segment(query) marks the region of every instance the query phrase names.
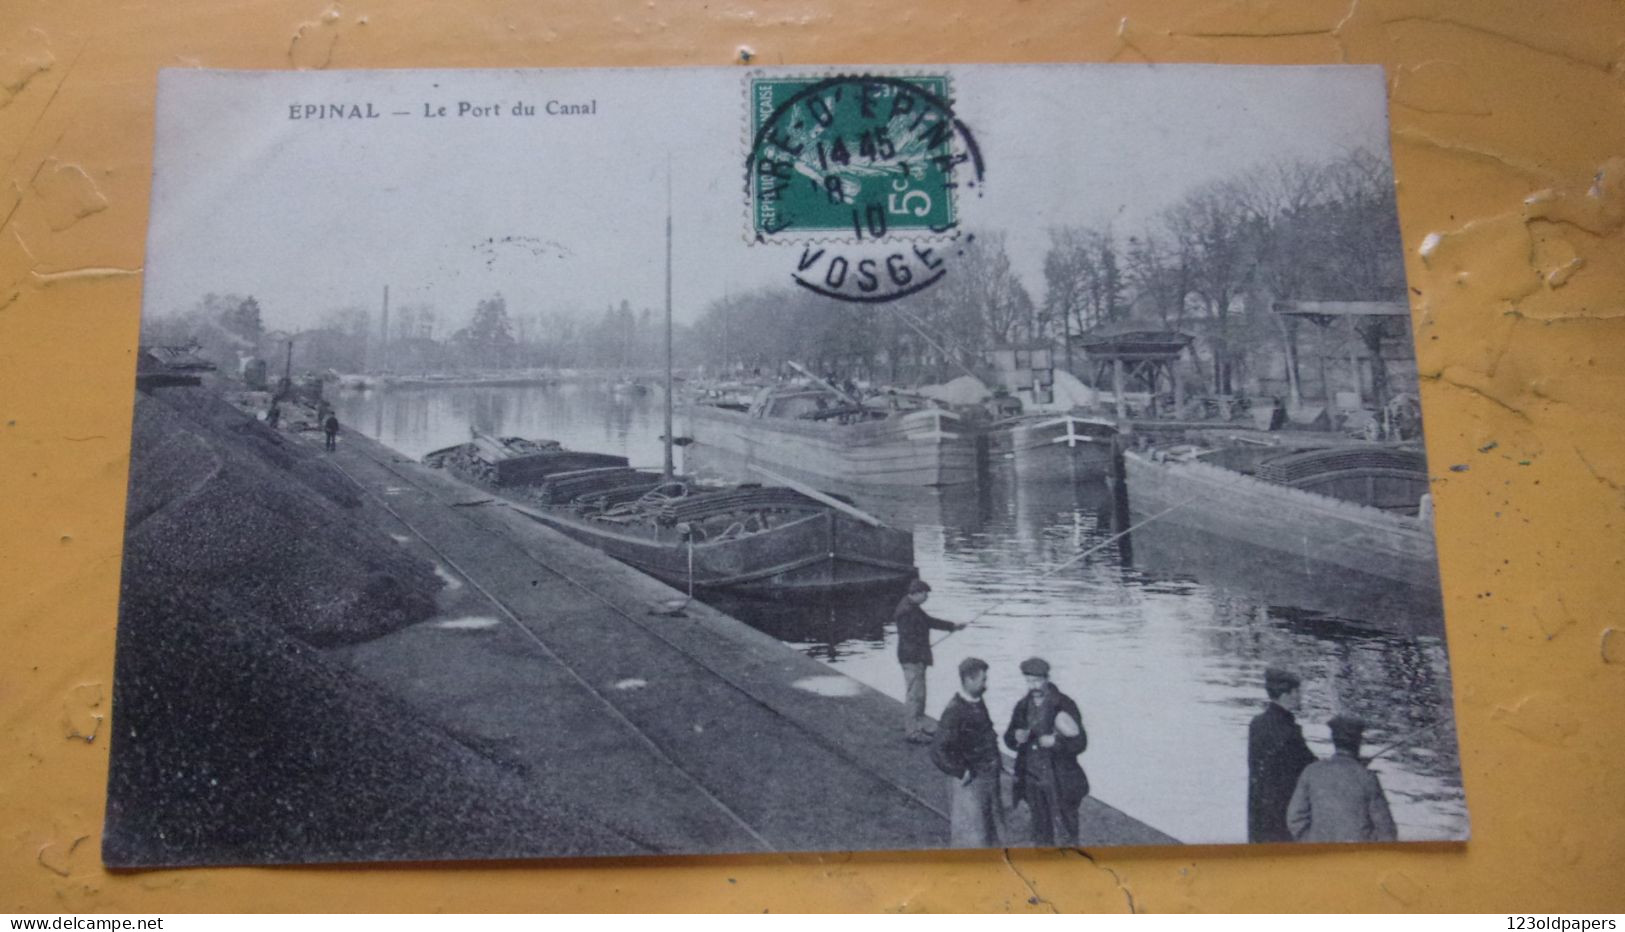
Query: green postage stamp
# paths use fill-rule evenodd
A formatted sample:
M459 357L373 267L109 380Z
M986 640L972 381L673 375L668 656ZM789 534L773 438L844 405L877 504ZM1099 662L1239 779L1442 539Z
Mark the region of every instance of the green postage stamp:
M751 239L760 242L835 238L858 241L949 235L959 221L955 198L960 187L974 188L981 178L980 158L969 132L953 115L947 75L888 76L870 74L796 77L754 75L749 79L750 147L746 165Z

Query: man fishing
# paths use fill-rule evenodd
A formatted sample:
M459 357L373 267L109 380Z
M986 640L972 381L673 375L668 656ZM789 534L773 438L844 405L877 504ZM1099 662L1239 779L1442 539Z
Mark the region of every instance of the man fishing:
M1312 763L1302 771L1288 806L1286 820L1294 838L1301 842L1391 842L1397 840L1397 830L1380 780L1359 757L1365 723L1359 718L1339 715L1328 722L1335 751L1333 757Z
M1269 701L1265 709L1250 722L1248 740L1248 842L1291 842L1293 838L1286 821L1287 808L1300 774L1317 759L1308 748L1294 714L1301 705L1301 679L1289 671L1273 667L1265 670L1265 690Z
M1044 659L1035 656L1019 664L1030 693L1018 702L1004 736L1005 745L1017 752L1014 780L1014 799L1027 801L1033 818L1033 843L1038 846L1073 846L1078 844L1079 806L1090 790L1087 777L1076 758L1088 747L1077 704L1049 681L1050 667Z
M934 661L929 638L931 630L960 631L966 626L932 617L921 609L932 588L923 580L917 578L910 582L908 592L895 608L894 619L898 634L898 658L905 680L905 738L912 743L928 744L935 729L925 718L926 698L926 671Z

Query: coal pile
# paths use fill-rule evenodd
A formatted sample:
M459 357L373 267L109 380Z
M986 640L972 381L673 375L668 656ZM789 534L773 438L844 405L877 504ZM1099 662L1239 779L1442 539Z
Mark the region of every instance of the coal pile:
M296 443L208 393L194 389L173 389L137 397L126 533L127 554L143 556L150 566L228 601L235 610L251 610L294 637L320 647L368 640L431 616L440 581L430 565L393 545L351 483L309 446Z

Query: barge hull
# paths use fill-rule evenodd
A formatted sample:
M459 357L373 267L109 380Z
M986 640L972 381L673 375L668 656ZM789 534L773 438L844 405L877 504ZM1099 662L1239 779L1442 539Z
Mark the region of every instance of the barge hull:
M726 590L761 598L815 598L897 588L915 576L911 535L889 528L874 528L829 510L779 527L758 547L746 539L694 544L692 584L696 591ZM689 548L666 541L619 533L551 511L510 504L516 511L674 587L685 590L690 584Z
M1433 528L1417 519L1266 482L1202 462L1156 462L1136 452L1123 453L1129 508L1137 517L1172 509L1162 521L1241 541L1302 560L1336 565L1413 587L1437 591L1440 587Z
M733 411L695 406L688 410L689 434L695 442L742 457L749 463L793 470L845 483L890 486L944 486L974 483L978 478L977 438L948 412L916 412L891 421L844 425L759 418Z

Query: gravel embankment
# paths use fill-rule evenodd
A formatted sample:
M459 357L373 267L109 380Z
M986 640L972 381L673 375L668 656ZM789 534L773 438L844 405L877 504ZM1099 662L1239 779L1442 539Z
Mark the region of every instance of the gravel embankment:
M169 389L137 400L114 692L112 757L103 855L111 867L550 855L635 853L646 848L601 826L504 766L463 745L364 679L327 660L315 646L361 642L429 617L440 582L429 565L404 553L384 532L344 478L321 462L321 453L267 429L204 389Z

